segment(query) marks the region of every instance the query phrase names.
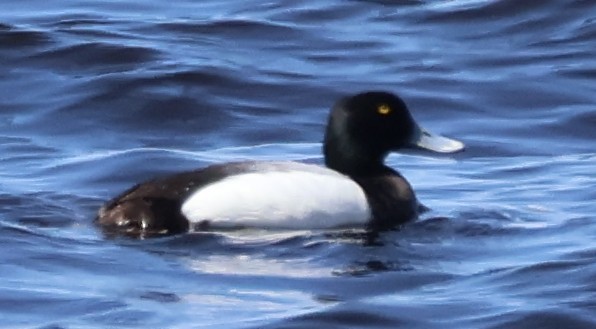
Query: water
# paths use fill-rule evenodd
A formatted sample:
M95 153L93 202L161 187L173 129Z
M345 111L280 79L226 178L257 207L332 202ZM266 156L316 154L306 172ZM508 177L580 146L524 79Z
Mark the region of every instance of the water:
M7 1L0 3L0 153L0 308L1 326L9 328L471 328L587 328L596 326L596 202L596 110L596 6L589 0L555 1L476 0L446 1L285 1L250 3L243 1ZM465 141L468 151L451 157L392 155L388 163L402 172L414 186L420 200L433 209L417 221L373 239L362 232L299 231L287 232L247 231L188 235L142 240L106 237L91 223L97 209L107 199L136 182L158 175L235 159L289 159L321 162L320 143L328 108L339 96L369 89L385 89L402 94L418 120L429 129Z

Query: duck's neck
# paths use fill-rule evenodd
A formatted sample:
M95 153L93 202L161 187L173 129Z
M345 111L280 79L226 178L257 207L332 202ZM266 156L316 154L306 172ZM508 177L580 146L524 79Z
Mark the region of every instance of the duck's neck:
M339 139L330 138L327 136L324 144L323 151L325 159L325 163L327 167L353 178L358 177L385 174L389 172L393 172L393 170L384 165L384 160L387 154L374 151L353 143L341 143Z

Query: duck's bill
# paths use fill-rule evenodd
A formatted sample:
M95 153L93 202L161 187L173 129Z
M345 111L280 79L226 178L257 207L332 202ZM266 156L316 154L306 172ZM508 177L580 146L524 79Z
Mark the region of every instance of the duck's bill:
M457 152L463 150L465 146L462 142L442 136L438 135L434 135L426 130L422 128L418 128L418 130L415 134L412 143L414 147L441 153L452 153Z

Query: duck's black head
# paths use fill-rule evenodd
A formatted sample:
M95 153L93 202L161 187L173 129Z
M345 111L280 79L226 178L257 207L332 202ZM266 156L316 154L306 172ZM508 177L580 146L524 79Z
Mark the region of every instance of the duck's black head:
M419 148L444 153L456 152L463 149L463 143L440 136L433 135L424 130L415 122L403 100L394 94L380 91L371 91L344 98L338 101L331 110L325 135L324 146L324 151L326 166L348 175L358 175L376 172L384 167L383 162L388 153L403 148Z

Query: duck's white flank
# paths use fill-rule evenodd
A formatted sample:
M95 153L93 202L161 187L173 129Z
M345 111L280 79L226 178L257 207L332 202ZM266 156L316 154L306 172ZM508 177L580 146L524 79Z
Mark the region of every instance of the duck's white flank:
M286 229L325 229L341 227L362 226L370 219L370 210L364 193L360 186L349 178L332 170L316 166L311 167L319 167L315 170L299 170L269 171L234 175L200 189L190 196L182 205L182 212L192 224L207 221L212 228L252 227Z

